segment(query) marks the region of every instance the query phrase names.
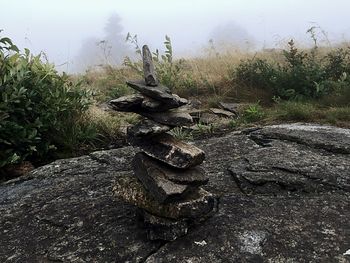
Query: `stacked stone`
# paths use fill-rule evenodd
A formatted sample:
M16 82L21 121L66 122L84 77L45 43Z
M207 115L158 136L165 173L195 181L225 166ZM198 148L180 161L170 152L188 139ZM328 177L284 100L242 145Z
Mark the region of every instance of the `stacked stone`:
M128 129L127 133L129 142L134 146L139 148L141 152L137 153L132 162L135 177L127 176L119 179L113 189L116 196L140 208L143 216L149 239L174 240L178 237L186 234L190 225L210 215L214 209L216 201L214 196L200 187L208 182L208 178L203 170L197 166L204 161L205 155L202 150L190 144L183 142L166 133L175 127L190 125L193 117L178 108L187 104L187 100L171 93L168 88L158 84L154 71L151 54L147 46L143 46L143 64L145 81L127 81L128 85L140 93L134 95L122 97L111 101L110 106L115 110L140 114L143 118L140 123Z

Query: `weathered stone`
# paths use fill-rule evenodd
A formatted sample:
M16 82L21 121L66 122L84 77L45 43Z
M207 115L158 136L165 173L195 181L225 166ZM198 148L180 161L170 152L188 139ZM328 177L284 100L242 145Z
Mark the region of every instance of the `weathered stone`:
M178 184L182 184L194 186L198 186L207 184L209 179L206 175L204 170L198 167L189 168L184 170L171 167L160 162L142 153L138 154L139 159L142 159L142 165L139 167L142 167L144 173L149 172L155 173L160 175L168 180Z
M185 236L167 244L147 258L146 263L169 263L192 262L200 263L213 262L217 263L230 262L272 262L276 263L283 262L349 262L350 256L348 251L350 247L350 241L348 237L350 233L348 218L350 207L348 202L350 198L338 194L319 196L292 197L250 196L232 194L220 197L220 208L218 213Z
M142 102L141 107L147 111L150 112L161 112L176 108L180 107L177 105L168 104L160 101L158 101L149 97L145 96L144 100ZM183 98L178 97L177 95L173 94L173 96L179 99L181 105L186 104L187 102L187 100Z
M219 101L218 106L227 111L229 111L235 114L236 115L238 115L238 108L239 104L235 103L228 103L220 102Z
M132 112L140 114L140 113L145 112L161 112L165 111L179 107L178 105L173 105L164 103L143 95L141 94L133 94L135 95L124 96L117 99L111 100L109 103L109 107L114 110L117 111Z
M127 81L127 85L143 94L143 95L147 96L164 103L172 107L178 107L183 105L187 103L187 100L186 102L178 97L179 96L173 96L171 93L170 89L164 86L160 85L159 85L155 87L147 86L144 81Z
M131 176L125 176L118 179L113 188L113 192L115 196L148 212L155 215L172 219L189 218L196 218L204 216L209 213L215 208L216 198L210 193L201 188L197 189L189 194L184 198L180 200L169 203L162 204L152 197L149 192L145 189L139 180Z
M142 105L141 106L145 109L149 110L150 111L161 111L166 110L171 108L167 107L166 108L166 104L162 102L156 100L148 97L144 97L146 98L142 101Z
M220 117L215 114L211 113L203 112L205 113L200 113L200 115L198 121L201 124L208 125L212 124L217 123L220 121Z
M190 115L194 114L198 113L197 114L205 112L205 110L203 109L197 109L190 105L191 104L188 104L184 105L176 109L179 112L183 112L191 114Z
M148 155L176 168L180 168L184 169L188 168L193 167L202 163L205 157L205 153L200 149L190 144L181 141L168 134L161 134L159 135L153 136L145 140L139 139L131 140L131 143L136 146L137 146Z
M197 122L200 117L200 115L206 110L202 109L197 109L192 106L193 105L187 104L177 108L176 111L177 112L185 113L190 115L192 118L193 122Z
M184 105L188 104L188 100L179 96L176 94L172 94L179 102L180 105Z
M146 85L151 86L157 86L158 84L158 82L156 76L152 59L152 55L147 45L144 45L142 48L143 62L143 68Z
M233 162L229 169L235 179L241 190L248 194L273 194L278 195L290 190L290 194L309 193L319 193L342 189L345 191L350 191L350 179L349 175L350 167L350 157L345 155L343 156L336 156L323 151L317 151L305 145L301 144L292 143L282 140L271 139L270 134L273 130L276 135L283 136L286 131L281 128L271 126L253 132L251 136L256 140L259 133L258 142L262 147L244 156L244 158L238 158ZM306 126L303 134L293 138L293 133L288 133L291 139L298 138L301 142L303 137L308 138L307 133L308 126ZM323 141L328 144L321 149L327 149L331 144L334 152L341 150L338 147L333 149L336 144L329 141ZM321 138L315 134L314 138L304 142L305 144L311 145ZM342 136L344 142L346 142L346 136ZM268 144L266 138L270 138ZM333 133L337 130L333 129Z
M194 142L207 153L207 160L202 165L211 179L204 188L220 196L219 211L205 221L189 230L188 234L172 242L149 241L141 222L137 220L137 208L113 197L111 193L114 182L125 175L133 176L131 169L131 161L136 151L131 147L96 152L78 158L59 160L34 170L27 176L0 184L0 262L144 262L171 263L194 262L198 263L217 262L349 262L350 234L349 154L345 152L350 139L350 130L335 127L298 124L264 127L258 132L271 142L269 148L248 134L235 132L224 135ZM233 168L241 175L251 168L255 169L255 178L250 185L249 195L240 186L244 178L238 181L228 170ZM266 177L266 170L272 170L277 183ZM241 172L235 167L248 156L249 163L243 163ZM299 172L311 176L307 181ZM278 148L286 150L286 154L279 154ZM293 183L286 181L288 176L293 176ZM270 154L274 159L265 164ZM283 169L293 169L296 173L287 172ZM277 164L279 168L270 168ZM259 182L259 175L263 180Z
M190 114L183 112L173 111L169 110L171 111L161 112L148 113L146 112L140 112L140 114L157 122L163 124L171 126L185 126L189 125L193 123L193 120Z
M174 182L181 184L187 184L195 186L204 185L208 183L209 179L209 177L208 177L203 169L199 167L195 167L184 170L175 168L169 169L165 166L161 166L168 179Z
M294 124L287 124L267 126L251 135L252 139L262 136L269 139L278 139L292 141L299 143L308 145L313 147L320 148L333 152L350 154L350 130L346 129L323 125L319 125L296 123Z
M209 111L221 117L230 118L232 118L236 116L237 115L229 111L221 109L215 108L210 108Z
M196 109L200 109L202 105L201 101L197 99L192 99L189 101L189 105L193 108Z
M127 135L130 137L141 137L160 134L164 133L172 129L172 127L158 123L148 119L144 119L135 125L127 128Z
M147 236L149 240L158 240L173 241L182 236L186 235L188 231L189 225L187 219L173 220L153 215L143 211L144 223L147 229Z
M137 153L133 160L133 167L135 176L137 177L152 197L156 199L160 203L164 203L173 201L182 198L188 191L193 190L189 185L177 184L167 179L164 173L160 169L155 162L151 162L149 157L148 157L143 153Z
M123 96L118 98L110 101L109 104L112 109L117 111L132 112L136 112L140 111L141 107L141 104L145 97L139 94L133 94L135 95Z

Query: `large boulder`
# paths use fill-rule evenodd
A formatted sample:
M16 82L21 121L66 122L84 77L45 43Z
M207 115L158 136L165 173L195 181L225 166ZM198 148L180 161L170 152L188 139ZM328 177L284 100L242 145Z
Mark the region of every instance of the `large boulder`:
M27 176L0 184L0 262L193 262L350 262L350 152L350 130L333 127L297 124L264 127L260 129L234 133L218 138L194 142L208 154L202 165L210 180L203 188L219 196L218 212L205 221L191 226L186 235L172 242L149 241L142 221L138 219L138 209L112 196L112 187L118 178L132 176L131 161L135 153L131 147L99 152L73 159L59 160L35 170Z

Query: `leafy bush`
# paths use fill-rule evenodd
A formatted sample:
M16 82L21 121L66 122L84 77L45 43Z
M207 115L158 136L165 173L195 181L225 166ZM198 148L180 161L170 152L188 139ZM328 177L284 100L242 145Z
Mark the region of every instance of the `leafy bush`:
M275 68L269 63L265 60L257 58L258 59L250 59L243 61L239 64L235 70L235 79L239 80L240 82L250 86L257 87L257 86L266 89L271 88L274 82L274 79L277 73Z
M87 110L91 103L89 92L79 88L79 84L73 84L65 74L59 75L51 64L43 62L40 55L32 56L27 48L23 55L9 38L0 38L0 153L0 167L22 161L26 159L33 160L41 160L46 159L56 150L62 150L68 143L78 140L85 131L80 128L77 135L76 123L82 113Z
M272 90L273 96L285 99L299 100L308 99L317 99L336 92L346 94L350 88L350 82L348 76L350 73L350 48L346 49L340 48L330 52L324 56L320 56L317 45L309 52L305 52L296 48L292 39L288 44L290 49L283 51L284 62L271 63L266 60L257 58L242 61L233 72L233 77L234 81L247 86Z
M249 123L258 121L262 119L265 115L262 108L259 104L260 103L256 103L254 104L248 105L248 106L243 112L242 117L243 121Z

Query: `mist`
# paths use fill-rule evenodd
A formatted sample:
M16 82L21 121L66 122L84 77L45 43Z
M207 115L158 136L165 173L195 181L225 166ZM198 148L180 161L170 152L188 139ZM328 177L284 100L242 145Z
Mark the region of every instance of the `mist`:
M140 45L148 44L152 50L162 48L165 34L171 37L175 57L200 56L209 44L214 45L220 51L221 46L228 45L248 51L278 47L292 37L305 46L312 43L306 32L310 27L315 26L320 43L327 45L347 41L350 36L350 25L348 15L350 8L350 2L346 0L311 0L307 1L295 0L276 1L270 0L263 1L253 0L240 1L220 0L186 0L181 1L159 0L142 1L138 0L121 1L103 0L99 1L79 0L44 1L34 0L0 0L1 11L0 22L1 35L10 37L21 48L28 48L34 53L45 52L50 62L54 62L58 71L83 72L92 67L98 67L103 64L118 65L122 63L125 56L134 56L133 46L125 41L126 33L137 34Z

